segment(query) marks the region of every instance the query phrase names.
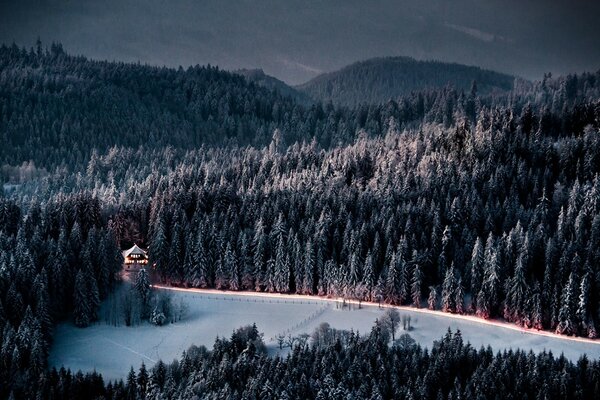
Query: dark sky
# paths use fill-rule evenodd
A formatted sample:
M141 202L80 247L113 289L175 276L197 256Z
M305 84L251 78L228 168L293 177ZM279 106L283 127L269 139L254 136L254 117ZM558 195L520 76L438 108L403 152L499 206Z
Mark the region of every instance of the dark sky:
M130 61L173 66L209 63L227 69L262 67L267 73L293 84L304 82L321 72L337 69L352 62L372 57L401 55L476 65L534 79L546 72L561 73L600 70L600 0L323 0L319 1L277 0L96 0L11 0L0 0L0 42L31 46L39 35L43 42L60 41L68 52L104 59Z

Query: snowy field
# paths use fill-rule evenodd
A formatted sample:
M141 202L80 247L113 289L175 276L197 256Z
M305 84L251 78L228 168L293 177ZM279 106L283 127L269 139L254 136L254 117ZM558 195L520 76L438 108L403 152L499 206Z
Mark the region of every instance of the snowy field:
M185 320L168 326L158 327L148 324L135 327L115 327L100 323L84 329L77 328L70 323L64 323L57 326L49 359L50 366L64 366L76 370L90 371L95 370L103 374L105 380L124 379L131 365L137 370L142 361L149 367L159 359L169 362L180 357L182 352L191 345L204 345L211 348L217 336L229 337L235 328L256 322L258 329L262 332L270 353L275 354L279 350L274 336L282 333L295 335L312 332L321 322L328 322L335 329L353 329L363 333L369 332L376 318L380 317L385 310L372 305L352 310L337 308L335 303L317 299L279 298L273 299L259 296L173 292L175 303L182 297L190 307ZM449 327L453 330L460 329L464 339L476 347L491 345L495 351L510 348L538 351L550 350L557 356L561 353L575 362L583 353L592 358L600 358L600 343L589 343L537 335L523 331L488 325L473 321L454 319L449 316L400 310L400 315L410 315L412 328L410 334L419 344L430 347L433 341L443 336ZM397 335L403 333L401 326Z

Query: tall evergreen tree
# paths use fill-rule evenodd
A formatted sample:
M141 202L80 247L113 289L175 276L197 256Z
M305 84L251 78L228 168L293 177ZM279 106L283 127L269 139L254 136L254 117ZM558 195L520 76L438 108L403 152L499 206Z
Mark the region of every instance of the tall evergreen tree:
M423 274L419 263L414 263L412 278L411 283L411 296L413 305L419 308L421 305L421 289L423 282Z
M558 317L558 324L556 330L557 333L561 334L570 335L574 334L577 330L575 310L576 290L576 284L574 275L572 272L569 276L568 281L562 292L561 300L561 304Z
M89 301L88 284L85 279L85 276L82 270L79 270L76 276L75 283L75 287L73 297L74 310L73 312L75 325L79 327L85 327L89 325L91 321L91 306Z

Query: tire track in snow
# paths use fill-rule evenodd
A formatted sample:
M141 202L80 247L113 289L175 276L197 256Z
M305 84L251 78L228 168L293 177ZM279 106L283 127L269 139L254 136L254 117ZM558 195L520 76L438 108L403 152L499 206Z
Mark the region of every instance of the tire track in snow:
M135 354L144 358L153 363L154 363L158 362L156 360L152 359L145 355L131 348L114 341L105 337L103 339L114 345L115 345L131 352Z

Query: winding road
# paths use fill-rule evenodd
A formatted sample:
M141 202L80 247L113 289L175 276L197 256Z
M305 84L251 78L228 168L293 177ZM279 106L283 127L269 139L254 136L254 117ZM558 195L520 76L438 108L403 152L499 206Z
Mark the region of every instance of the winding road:
M548 331L532 329L521 327L514 324L499 320L487 320L472 315L456 314L448 313L440 311L406 306L400 306L363 301L360 305L377 306L384 308L393 308L404 311L418 313L434 315L452 319L468 321L490 326L494 326L529 334L582 343L594 344L600 346L600 339L592 339L581 337L561 335ZM338 302L342 299L336 298L329 298L318 296L291 294L270 293L243 291L231 291L211 289L185 288L154 284L153 287L158 289L182 292L207 294L228 296L229 295L267 298L285 300L317 300L325 302ZM359 301L346 299L346 303L359 305Z

